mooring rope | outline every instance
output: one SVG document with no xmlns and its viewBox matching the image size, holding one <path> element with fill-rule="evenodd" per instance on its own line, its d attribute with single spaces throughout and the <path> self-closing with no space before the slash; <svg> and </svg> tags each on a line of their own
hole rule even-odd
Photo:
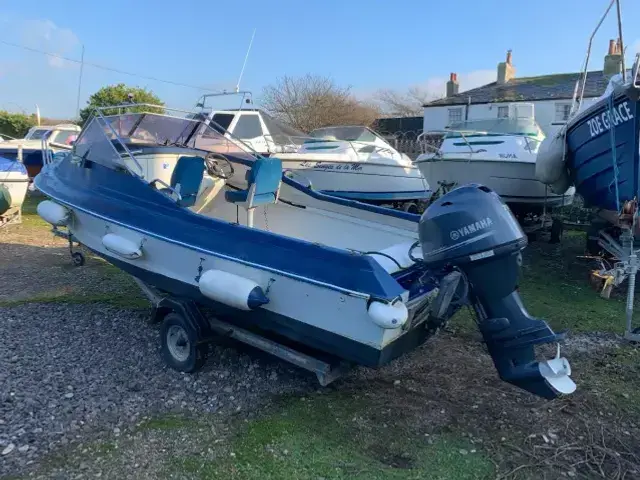
<svg viewBox="0 0 640 480">
<path fill-rule="evenodd" d="M 613 122 L 614 114 L 614 92 L 611 92 L 608 99 L 608 109 L 610 128 L 609 128 L 612 157 L 614 176 L 613 182 L 615 187 L 616 203 L 617 211 L 620 212 L 620 204 L 618 184 L 618 180 L 619 172 L 617 162 L 617 155 L 615 133 L 615 127 Z M 609 190 L 611 190 L 611 183 L 609 186 Z"/>
</svg>

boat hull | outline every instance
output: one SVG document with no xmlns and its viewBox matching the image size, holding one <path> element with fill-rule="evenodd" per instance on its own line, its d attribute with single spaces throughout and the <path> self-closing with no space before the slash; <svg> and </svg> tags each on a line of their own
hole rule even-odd
<svg viewBox="0 0 640 480">
<path fill-rule="evenodd" d="M 613 94 L 613 103 L 610 97 L 602 99 L 577 116 L 568 126 L 566 135 L 567 149 L 567 164 L 572 182 L 587 206 L 610 210 L 619 211 L 623 203 L 636 197 L 638 193 L 640 171 L 639 167 L 638 136 L 639 132 L 637 91 L 630 88 Z M 616 159 L 614 163 L 614 147 Z"/>
<path fill-rule="evenodd" d="M 380 163 L 382 162 L 351 162 L 309 157 L 308 154 L 276 154 L 283 161 L 283 169 L 293 171 L 308 180 L 314 190 L 323 192 L 332 195 L 356 200 L 373 202 L 412 201 L 428 200 L 431 194 L 429 185 L 416 167 Z"/>
<path fill-rule="evenodd" d="M 11 202 L 9 208 L 22 206 L 28 190 L 29 180 L 24 166 L 12 160 L 8 159 L 0 158 L 0 184 L 9 194 Z"/>
<path fill-rule="evenodd" d="M 546 185 L 535 179 L 535 163 L 472 159 L 464 158 L 444 159 L 434 158 L 419 163 L 422 174 L 428 179 L 435 188 L 442 182 L 447 183 L 454 183 L 458 186 L 473 183 L 480 183 L 490 188 L 500 195 L 513 211 L 524 212 L 540 210 L 545 206 L 549 208 L 572 204 L 574 193 L 573 187 L 563 195 L 551 194 Z"/>
<path fill-rule="evenodd" d="M 366 311 L 372 296 L 362 291 L 378 289 L 380 297 L 400 295 L 405 290 L 372 259 L 294 240 L 279 239 L 272 234 L 199 216 L 180 208 L 140 180 L 94 165 L 90 168 L 73 167 L 67 159 L 46 168 L 36 179 L 36 186 L 43 193 L 71 211 L 70 232 L 76 240 L 121 269 L 160 289 L 213 308 L 218 316 L 245 328 L 267 332 L 348 361 L 372 367 L 382 365 L 414 348 L 428 338 L 429 334 L 424 325 L 424 307 L 435 285 L 410 301 L 411 328 L 385 329 L 374 323 Z M 268 293 L 269 303 L 253 310 L 245 311 L 214 301 L 201 293 L 197 282 L 203 272 L 213 268 L 253 281 Z M 106 248 L 102 239 L 107 232 L 140 246 L 142 255 L 135 259 L 121 257 Z M 269 250 L 263 262 L 256 261 L 256 254 L 263 246 Z M 150 211 L 152 200 L 161 207 Z M 246 242 L 238 241 L 241 232 Z"/>
</svg>

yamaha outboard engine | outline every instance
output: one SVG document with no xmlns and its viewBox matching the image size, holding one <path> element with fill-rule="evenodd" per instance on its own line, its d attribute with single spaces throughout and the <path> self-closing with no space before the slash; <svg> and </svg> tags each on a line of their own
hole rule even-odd
<svg viewBox="0 0 640 480">
<path fill-rule="evenodd" d="M 468 299 L 476 314 L 478 326 L 500 376 L 505 381 L 545 398 L 554 398 L 560 393 L 571 393 L 577 388 L 569 376 L 571 372 L 568 361 L 557 354 L 556 359 L 540 362 L 535 361 L 535 345 L 556 342 L 563 338 L 564 334 L 555 334 L 545 321 L 529 316 L 517 291 L 517 282 L 521 259 L 521 252 L 527 244 L 527 238 L 508 207 L 496 193 L 484 186 L 473 184 L 457 188 L 434 202 L 421 217 L 419 231 L 423 260 L 430 269 L 452 268 L 459 270 L 468 283 Z"/>
</svg>

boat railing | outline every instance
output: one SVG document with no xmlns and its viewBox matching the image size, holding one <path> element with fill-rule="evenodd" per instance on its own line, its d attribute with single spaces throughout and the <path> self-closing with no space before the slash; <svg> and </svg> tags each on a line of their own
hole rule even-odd
<svg viewBox="0 0 640 480">
<path fill-rule="evenodd" d="M 53 162 L 53 153 L 49 146 L 52 146 L 60 150 L 72 150 L 73 146 L 50 141 L 48 140 L 52 134 L 56 130 L 58 126 L 55 126 L 45 132 L 44 133 L 41 138 L 41 152 L 43 163 L 43 165 L 47 165 Z"/>
<path fill-rule="evenodd" d="M 626 84 L 626 70 L 624 56 L 624 48 L 622 31 L 620 7 L 619 0 L 610 0 L 609 5 L 600 19 L 592 33 L 589 39 L 587 50 L 581 73 L 575 85 L 569 117 L 574 116 L 581 108 L 585 91 L 592 45 L 594 37 L 601 27 L 604 21 L 609 14 L 615 3 L 617 7 L 618 37 L 622 54 L 621 57 L 622 82 Z M 638 62 L 636 62 L 635 72 L 633 74 L 632 84 L 637 87 Z"/>
<path fill-rule="evenodd" d="M 442 144 L 445 139 L 461 139 L 469 151 L 464 153 L 471 155 L 488 151 L 485 149 L 474 149 L 472 140 L 470 143 L 468 136 L 475 135 L 510 137 L 523 138 L 525 143 L 525 149 L 530 153 L 534 154 L 541 141 L 528 135 L 506 132 L 494 132 L 483 130 L 468 130 L 446 129 L 444 130 L 434 130 L 426 131 L 417 136 L 417 140 L 423 154 L 433 154 L 438 158 L 450 153 L 460 153 L 459 151 L 451 152 L 442 150 Z M 457 137 L 450 137 L 453 133 Z M 435 144 L 431 142 L 435 140 Z"/>
</svg>

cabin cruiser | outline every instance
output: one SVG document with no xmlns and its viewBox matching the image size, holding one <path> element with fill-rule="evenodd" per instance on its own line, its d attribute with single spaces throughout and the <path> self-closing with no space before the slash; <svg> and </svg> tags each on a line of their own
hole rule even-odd
<svg viewBox="0 0 640 480">
<path fill-rule="evenodd" d="M 422 173 L 432 185 L 443 189 L 472 182 L 482 183 L 498 193 L 518 217 L 550 211 L 555 207 L 572 204 L 575 189 L 568 187 L 560 192 L 551 192 L 545 184 L 536 179 L 535 173 L 536 157 L 540 144 L 546 138 L 534 118 L 533 104 L 509 105 L 510 113 L 508 117 L 502 118 L 472 120 L 456 123 L 447 128 L 444 134 L 441 146 L 433 151 L 420 155 L 415 161 Z"/>
<path fill-rule="evenodd" d="M 21 208 L 26 196 L 29 183 L 27 171 L 23 164 L 14 160 L 0 157 L 0 226 L 20 221 L 21 212 Z"/>
<path fill-rule="evenodd" d="M 314 190 L 332 195 L 378 205 L 385 205 L 415 213 L 424 209 L 431 194 L 428 183 L 408 156 L 397 151 L 385 139 L 366 126 L 342 126 L 319 128 L 306 134 L 286 125 L 259 109 L 211 110 L 202 107 L 203 111 L 192 118 L 207 119 L 218 130 L 225 130 L 239 139 L 251 149 L 264 156 L 277 155 L 282 160 L 284 169 L 298 172 Z M 205 95 L 198 105 L 203 106 L 209 96 Z"/>
<path fill-rule="evenodd" d="M 12 139 L 6 140 L 0 144 L 0 156 L 6 158 L 20 161 L 26 166 L 30 179 L 33 179 L 39 172 L 42 167 L 42 141 L 44 137 L 48 135 L 48 143 L 49 147 L 53 153 L 60 151 L 67 151 L 71 149 L 71 145 L 81 130 L 79 126 L 74 124 L 61 124 L 53 126 L 36 126 L 31 128 L 23 139 Z"/>
<path fill-rule="evenodd" d="M 79 243 L 134 277 L 154 296 L 154 318 L 162 319 L 161 343 L 164 360 L 176 370 L 195 371 L 206 356 L 205 341 L 218 334 L 240 339 L 290 361 L 302 358 L 298 365 L 314 370 L 310 355 L 334 364 L 381 366 L 417 347 L 446 323 L 463 304 L 472 305 L 489 352 L 502 379 L 546 399 L 575 390 L 567 360 L 559 356 L 547 361 L 536 362 L 534 346 L 562 339 L 542 320 L 531 317 L 523 307 L 516 287 L 521 251 L 528 241 L 509 210 L 492 190 L 479 184 L 462 187 L 449 193 L 419 216 L 324 194 L 299 183 L 282 171 L 282 162 L 277 156 L 265 157 L 204 122 L 165 110 L 164 114 L 140 112 L 141 106 L 134 106 L 139 112 L 105 116 L 99 108 L 83 129 L 71 153 L 50 159 L 35 180 L 37 188 L 49 198 L 38 205 L 37 212 L 73 245 Z M 242 168 L 245 176 L 244 189 L 229 183 Z M 76 251 L 73 258 L 81 265 L 81 253 Z M 498 269 L 503 273 L 497 281 L 494 273 Z"/>
</svg>

